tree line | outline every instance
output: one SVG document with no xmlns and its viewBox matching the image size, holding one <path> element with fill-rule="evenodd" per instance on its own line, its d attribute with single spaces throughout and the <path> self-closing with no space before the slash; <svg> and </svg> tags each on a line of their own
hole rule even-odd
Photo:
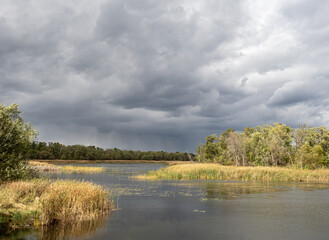
<svg viewBox="0 0 329 240">
<path fill-rule="evenodd" d="M 313 169 L 321 167 L 328 167 L 329 163 L 329 130 L 324 127 L 311 127 L 304 124 L 298 128 L 294 129 L 284 124 L 274 123 L 273 125 L 267 124 L 261 126 L 244 128 L 242 132 L 238 132 L 230 128 L 221 133 L 219 137 L 215 134 L 205 137 L 206 143 L 199 145 L 196 151 L 197 158 L 199 162 L 214 162 L 226 165 L 247 166 L 291 166 L 303 168 Z"/>
<path fill-rule="evenodd" d="M 0 181 L 12 180 L 33 177 L 35 173 L 30 170 L 27 166 L 27 159 L 44 159 L 83 160 L 164 160 L 187 161 L 195 159 L 195 155 L 191 153 L 184 153 L 178 152 L 172 153 L 161 151 L 137 151 L 121 150 L 116 148 L 112 149 L 105 149 L 93 146 L 73 145 L 68 146 L 58 143 L 46 143 L 37 141 L 38 132 L 28 123 L 23 120 L 17 104 L 13 104 L 6 106 L 0 104 Z"/>
<path fill-rule="evenodd" d="M 171 153 L 163 151 L 142 151 L 122 150 L 117 148 L 111 149 L 105 149 L 98 147 L 93 146 L 73 145 L 69 145 L 67 146 L 57 142 L 48 142 L 50 143 L 33 141 L 30 145 L 30 149 L 28 155 L 28 159 L 46 159 L 53 160 L 51 159 L 72 160 L 157 160 L 180 161 L 187 161 L 195 159 L 195 155 L 191 153 L 183 153 L 179 152 Z"/>
</svg>

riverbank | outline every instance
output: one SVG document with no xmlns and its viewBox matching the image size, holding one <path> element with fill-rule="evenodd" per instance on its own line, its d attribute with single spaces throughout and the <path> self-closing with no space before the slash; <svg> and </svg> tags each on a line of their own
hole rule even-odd
<svg viewBox="0 0 329 240">
<path fill-rule="evenodd" d="M 90 220 L 109 213 L 113 210 L 113 203 L 109 191 L 98 185 L 89 182 L 70 180 L 56 180 L 54 181 L 42 179 L 33 179 L 35 180 L 9 182 L 0 185 L 0 233 L 10 232 L 10 231 L 21 228 L 30 228 L 57 223 L 64 224 L 78 222 L 82 220 Z"/>
<path fill-rule="evenodd" d="M 218 164 L 198 163 L 193 164 L 183 164 L 171 166 L 154 171 L 149 172 L 146 176 L 139 176 L 142 178 L 175 179 L 198 179 L 221 180 L 257 181 L 268 181 L 291 182 L 323 183 L 329 183 L 329 170 L 327 169 L 310 170 L 275 167 L 246 167 L 224 166 Z"/>
<path fill-rule="evenodd" d="M 128 164 L 147 163 L 155 163 L 166 164 L 170 166 L 172 165 L 185 164 L 190 164 L 194 162 L 190 161 L 169 161 L 145 160 L 61 160 L 57 159 L 51 160 L 44 160 L 36 159 L 31 161 L 36 161 L 40 162 L 56 164 L 88 164 L 107 163 L 115 163 Z"/>
</svg>

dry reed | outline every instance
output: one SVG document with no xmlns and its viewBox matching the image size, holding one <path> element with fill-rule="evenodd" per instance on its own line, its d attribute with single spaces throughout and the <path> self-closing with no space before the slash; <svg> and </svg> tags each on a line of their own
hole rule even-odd
<svg viewBox="0 0 329 240">
<path fill-rule="evenodd" d="M 52 172 L 56 171 L 71 172 L 104 172 L 106 169 L 103 167 L 93 167 L 83 166 L 67 165 L 63 165 L 61 166 L 48 163 L 44 162 L 36 161 L 28 161 L 29 167 L 38 172 Z"/>
<path fill-rule="evenodd" d="M 27 227 L 45 225 L 55 223 L 71 223 L 83 220 L 95 219 L 97 217 L 108 213 L 113 210 L 113 203 L 109 191 L 99 186 L 89 182 L 68 180 L 58 180 L 54 181 L 48 180 L 32 180 L 28 181 L 20 181 L 8 183 L 0 185 L 0 229 L 13 229 L 21 227 Z"/>
<path fill-rule="evenodd" d="M 276 167 L 246 167 L 224 166 L 217 164 L 182 164 L 180 165 L 176 165 L 149 172 L 146 177 L 150 177 L 174 179 L 203 179 L 222 180 L 261 181 L 270 181 L 293 182 L 308 182 L 329 183 L 329 169 L 308 170 Z"/>
<path fill-rule="evenodd" d="M 103 167 L 95 167 L 81 166 L 67 165 L 63 165 L 65 166 L 60 166 L 62 167 L 62 171 L 69 172 L 104 172 L 106 169 Z"/>
</svg>

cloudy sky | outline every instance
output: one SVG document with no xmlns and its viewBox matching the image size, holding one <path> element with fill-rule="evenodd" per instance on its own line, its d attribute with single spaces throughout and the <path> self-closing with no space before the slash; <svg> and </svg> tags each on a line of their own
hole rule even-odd
<svg viewBox="0 0 329 240">
<path fill-rule="evenodd" d="M 7 105 L 16 101 L 24 113 L 23 118 L 31 123 L 40 132 L 39 141 L 57 141 L 67 144 L 81 144 L 112 148 L 151 150 L 184 151 L 194 152 L 197 144 L 213 133 L 217 134 L 229 127 L 239 130 L 246 126 L 255 126 L 278 121 L 296 127 L 302 122 L 313 126 L 329 125 L 329 0 L 278 0 L 274 1 L 254 0 L 247 1 L 217 0 L 165 0 L 161 1 L 143 0 L 0 0 L 0 103 Z"/>
</svg>

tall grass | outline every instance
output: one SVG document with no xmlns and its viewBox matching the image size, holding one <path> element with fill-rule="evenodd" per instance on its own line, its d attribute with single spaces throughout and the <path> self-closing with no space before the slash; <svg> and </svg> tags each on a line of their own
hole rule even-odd
<svg viewBox="0 0 329 240">
<path fill-rule="evenodd" d="M 65 166 L 60 166 L 62 167 L 62 171 L 69 172 L 104 172 L 106 169 L 103 167 L 95 167 L 81 166 L 67 165 L 63 165 Z"/>
<path fill-rule="evenodd" d="M 59 166 L 56 166 L 56 165 L 43 162 L 35 161 L 29 161 L 28 164 L 29 167 L 37 172 L 49 172 L 60 171 L 63 169 Z"/>
<path fill-rule="evenodd" d="M 180 165 L 176 165 L 149 172 L 146 177 L 164 178 L 171 179 L 201 179 L 224 180 L 237 180 L 248 181 L 252 180 L 257 181 L 266 181 L 297 182 L 314 182 L 329 183 L 329 169 L 307 170 L 276 167 L 246 167 L 224 166 L 217 164 L 182 164 Z"/>
<path fill-rule="evenodd" d="M 67 165 L 63 165 L 61 166 L 48 163 L 44 162 L 36 161 L 29 161 L 29 167 L 38 172 L 51 172 L 55 171 L 72 172 L 104 172 L 106 169 L 103 167 L 93 167 L 83 166 Z"/>
<path fill-rule="evenodd" d="M 32 180 L 28 181 L 20 181 L 8 183 L 0 185 L 0 229 L 13 229 L 23 227 L 46 225 L 54 223 L 61 223 L 63 224 L 77 222 L 83 220 L 95 219 L 97 217 L 108 213 L 113 210 L 113 202 L 108 190 L 89 182 L 69 180 L 58 180 L 54 181 L 48 180 Z"/>
</svg>

